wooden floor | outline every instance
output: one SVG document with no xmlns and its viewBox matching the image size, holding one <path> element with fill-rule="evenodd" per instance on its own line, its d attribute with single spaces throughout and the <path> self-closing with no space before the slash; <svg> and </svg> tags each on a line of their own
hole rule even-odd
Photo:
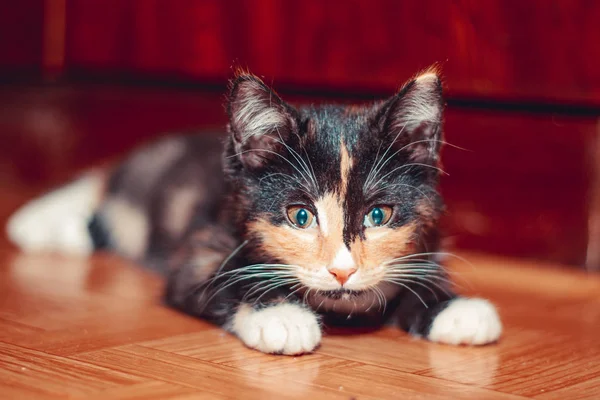
<svg viewBox="0 0 600 400">
<path fill-rule="evenodd" d="M 480 348 L 452 347 L 414 339 L 396 329 L 388 328 L 374 333 L 326 335 L 321 346 L 314 354 L 298 357 L 264 355 L 246 348 L 235 338 L 204 322 L 180 314 L 160 304 L 161 282 L 158 278 L 132 264 L 108 255 L 99 255 L 89 260 L 48 255 L 24 256 L 3 245 L 0 254 L 0 399 L 98 398 L 143 399 L 218 399 L 225 398 L 248 399 L 289 398 L 366 399 L 445 398 L 504 399 L 527 397 L 542 399 L 600 398 L 600 277 L 572 271 L 487 256 L 463 254 L 474 266 L 458 261 L 451 262 L 450 266 L 463 292 L 486 296 L 498 304 L 505 326 L 505 335 L 498 344 Z"/>
</svg>

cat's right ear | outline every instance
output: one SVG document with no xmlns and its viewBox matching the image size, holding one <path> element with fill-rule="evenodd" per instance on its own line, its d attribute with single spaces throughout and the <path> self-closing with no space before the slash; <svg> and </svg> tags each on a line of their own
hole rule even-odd
<svg viewBox="0 0 600 400">
<path fill-rule="evenodd" d="M 276 158 L 292 132 L 297 129 L 298 119 L 296 110 L 285 102 L 269 87 L 260 78 L 248 73 L 239 73 L 231 83 L 228 101 L 229 128 L 237 155 L 244 166 L 248 168 L 260 168 L 272 159 Z"/>
<path fill-rule="evenodd" d="M 391 140 L 396 153 L 406 154 L 407 158 L 415 162 L 435 165 L 439 162 L 442 139 L 442 125 L 444 105 L 442 91 L 442 82 L 436 69 L 432 68 L 406 83 L 398 93 L 384 104 L 379 120 L 381 124 L 383 137 L 387 140 Z"/>
</svg>

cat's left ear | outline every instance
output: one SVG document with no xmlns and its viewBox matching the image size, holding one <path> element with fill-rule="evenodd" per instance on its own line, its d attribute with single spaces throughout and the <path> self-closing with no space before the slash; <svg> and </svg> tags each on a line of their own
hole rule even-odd
<svg viewBox="0 0 600 400">
<path fill-rule="evenodd" d="M 260 78 L 248 73 L 239 73 L 232 82 L 228 99 L 229 128 L 236 151 L 243 165 L 249 169 L 260 168 L 286 151 L 284 143 L 298 127 L 298 115 L 296 110 L 285 102 L 269 87 Z"/>
<path fill-rule="evenodd" d="M 428 71 L 406 83 L 399 93 L 384 103 L 379 119 L 381 132 L 387 140 L 394 140 L 393 147 L 399 153 L 407 155 L 409 159 L 415 162 L 430 164 L 438 164 L 442 139 L 442 131 L 443 109 L 444 105 L 441 79 L 436 71 Z"/>
</svg>

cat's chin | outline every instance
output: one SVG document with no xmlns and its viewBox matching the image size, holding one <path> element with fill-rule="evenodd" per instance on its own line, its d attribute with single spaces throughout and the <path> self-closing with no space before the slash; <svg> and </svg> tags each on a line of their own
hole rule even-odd
<svg viewBox="0 0 600 400">
<path fill-rule="evenodd" d="M 309 295 L 306 299 L 311 307 L 316 311 L 333 312 L 344 314 L 350 314 L 368 312 L 378 312 L 379 309 L 383 310 L 383 299 L 379 298 L 373 291 L 367 290 L 358 290 L 339 289 L 335 290 L 320 290 Z"/>
<path fill-rule="evenodd" d="M 398 293 L 399 287 L 383 283 L 377 286 L 377 290 L 370 288 L 362 290 L 354 290 L 342 288 L 331 290 L 310 290 L 304 299 L 314 310 L 326 312 L 331 311 L 342 314 L 379 313 L 384 311 L 386 307 L 386 303 Z"/>
</svg>

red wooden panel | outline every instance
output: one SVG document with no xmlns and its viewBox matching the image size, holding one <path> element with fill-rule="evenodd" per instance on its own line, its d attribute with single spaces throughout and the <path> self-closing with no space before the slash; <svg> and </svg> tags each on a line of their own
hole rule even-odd
<svg viewBox="0 0 600 400">
<path fill-rule="evenodd" d="M 586 251 L 589 201 L 594 138 L 597 124 L 594 119 L 574 118 L 501 112 L 458 110 L 449 108 L 446 117 L 446 141 L 467 150 L 460 150 L 447 145 L 443 156 L 444 168 L 450 174 L 442 178 L 442 189 L 448 204 L 446 223 L 451 240 L 456 246 L 519 256 L 549 258 L 583 266 Z"/>
<path fill-rule="evenodd" d="M 0 74 L 5 75 L 0 77 L 6 79 L 16 74 L 21 75 L 27 75 L 33 72 L 39 73 L 41 69 L 43 40 L 43 0 L 21 0 L 17 1 L 7 0 L 0 0 Z"/>
<path fill-rule="evenodd" d="M 80 71 L 108 69 L 160 76 L 223 80 L 231 76 L 231 65 L 241 65 L 278 82 L 296 85 L 361 90 L 394 90 L 408 75 L 439 61 L 444 68 L 450 95 L 484 97 L 516 100 L 566 102 L 600 105 L 600 3 L 591 1 L 499 0 L 477 1 L 332 1 L 306 0 L 302 1 L 240 0 L 223 2 L 216 0 L 91 0 L 83 2 L 68 2 L 67 56 L 71 67 Z"/>
</svg>

